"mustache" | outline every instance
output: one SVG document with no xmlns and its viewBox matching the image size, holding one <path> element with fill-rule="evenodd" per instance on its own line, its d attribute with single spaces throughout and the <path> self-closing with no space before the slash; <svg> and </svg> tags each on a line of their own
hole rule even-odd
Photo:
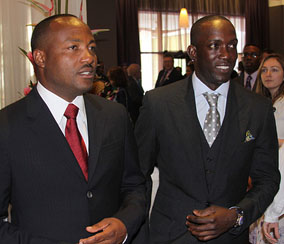
<svg viewBox="0 0 284 244">
<path fill-rule="evenodd" d="M 81 68 L 81 69 L 86 68 L 90 68 L 94 69 L 94 66 L 91 64 L 84 64 Z"/>
</svg>

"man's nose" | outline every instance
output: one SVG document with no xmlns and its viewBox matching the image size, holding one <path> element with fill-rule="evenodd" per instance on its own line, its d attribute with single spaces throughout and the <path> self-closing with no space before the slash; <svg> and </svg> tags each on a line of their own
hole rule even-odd
<svg viewBox="0 0 284 244">
<path fill-rule="evenodd" d="M 228 58 L 229 57 L 229 53 L 226 47 L 224 46 L 223 45 L 220 49 L 220 57 L 223 58 Z"/>
<path fill-rule="evenodd" d="M 91 52 L 88 48 L 86 48 L 83 53 L 83 55 L 81 61 L 81 62 L 85 62 L 89 64 L 93 64 L 94 63 L 96 59 L 96 55 Z"/>
</svg>

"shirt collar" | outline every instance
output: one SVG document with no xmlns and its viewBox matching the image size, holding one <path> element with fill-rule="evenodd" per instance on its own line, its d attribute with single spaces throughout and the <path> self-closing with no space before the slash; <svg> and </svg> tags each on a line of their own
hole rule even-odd
<svg viewBox="0 0 284 244">
<path fill-rule="evenodd" d="M 253 81 L 256 80 L 258 72 L 258 70 L 256 71 L 249 76 L 251 76 Z M 244 81 L 246 81 L 248 76 L 250 75 L 246 72 L 244 72 Z"/>
<path fill-rule="evenodd" d="M 226 82 L 219 86 L 216 90 L 212 90 L 208 87 L 197 77 L 195 71 L 192 76 L 192 83 L 194 91 L 195 97 L 201 96 L 203 93 L 208 92 L 209 94 L 214 93 L 218 93 L 226 98 L 227 98 L 230 82 L 231 81 Z"/>
<path fill-rule="evenodd" d="M 54 118 L 58 124 L 59 124 L 62 118 L 69 103 L 65 100 L 53 93 L 47 89 L 39 82 L 38 81 L 37 88 L 38 92 L 41 97 L 44 101 L 48 107 Z M 85 123 L 86 119 L 86 113 L 84 101 L 82 94 L 81 96 L 78 96 L 71 102 L 79 108 L 79 111 L 78 116 L 80 116 Z"/>
</svg>

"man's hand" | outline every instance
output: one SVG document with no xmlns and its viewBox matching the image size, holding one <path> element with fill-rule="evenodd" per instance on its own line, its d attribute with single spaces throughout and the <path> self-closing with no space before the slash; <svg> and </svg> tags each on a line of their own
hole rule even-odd
<svg viewBox="0 0 284 244">
<path fill-rule="evenodd" d="M 124 224 L 119 219 L 115 218 L 106 218 L 104 219 L 98 223 L 92 226 L 87 226 L 86 230 L 91 233 L 98 233 L 88 238 L 82 239 L 79 242 L 79 244 L 94 244 L 98 243 L 103 244 L 119 244 L 123 242 L 126 236 L 127 232 L 127 230 Z"/>
<path fill-rule="evenodd" d="M 280 238 L 279 229 L 279 224 L 278 222 L 274 223 L 265 222 L 264 220 L 263 227 L 263 231 L 266 238 L 269 243 L 277 243 L 279 238 Z M 274 235 L 274 238 L 271 234 L 272 231 Z"/>
<path fill-rule="evenodd" d="M 228 230 L 233 227 L 237 219 L 237 213 L 235 209 L 230 209 L 213 205 L 203 210 L 194 210 L 192 215 L 188 215 L 186 225 L 188 226 L 188 230 L 197 238 L 202 241 L 207 241 L 213 239 L 217 237 Z"/>
</svg>

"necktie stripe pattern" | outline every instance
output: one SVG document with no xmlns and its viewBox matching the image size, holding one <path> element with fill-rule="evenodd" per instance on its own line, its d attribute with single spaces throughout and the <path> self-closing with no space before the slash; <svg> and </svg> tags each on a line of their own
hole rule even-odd
<svg viewBox="0 0 284 244">
<path fill-rule="evenodd" d="M 209 108 L 204 122 L 203 131 L 209 145 L 211 147 L 218 134 L 220 127 L 220 115 L 218 111 L 217 106 L 218 98 L 220 94 L 208 94 L 208 92 L 207 92 L 202 95 L 206 98 L 206 99 L 209 105 Z"/>
<path fill-rule="evenodd" d="M 68 143 L 74 155 L 75 156 L 82 171 L 86 180 L 88 180 L 88 168 L 87 164 L 88 156 L 85 143 L 78 129 L 76 119 L 79 109 L 73 104 L 69 104 L 64 114 L 64 115 L 67 119 L 67 121 L 65 129 L 65 136 Z"/>
</svg>

